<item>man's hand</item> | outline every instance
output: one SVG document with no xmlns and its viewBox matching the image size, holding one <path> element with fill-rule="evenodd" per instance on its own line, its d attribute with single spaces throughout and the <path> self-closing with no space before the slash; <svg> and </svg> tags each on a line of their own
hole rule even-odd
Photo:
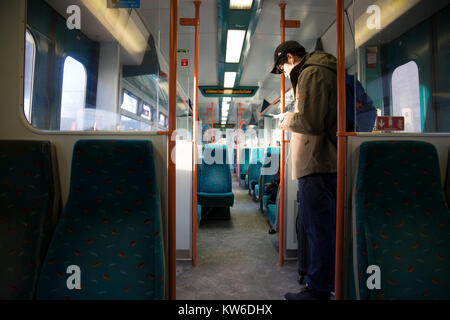
<svg viewBox="0 0 450 320">
<path fill-rule="evenodd" d="M 283 121 L 284 117 L 286 116 L 288 112 L 284 113 L 282 113 L 277 115 L 273 115 L 273 118 L 276 119 Z"/>
</svg>

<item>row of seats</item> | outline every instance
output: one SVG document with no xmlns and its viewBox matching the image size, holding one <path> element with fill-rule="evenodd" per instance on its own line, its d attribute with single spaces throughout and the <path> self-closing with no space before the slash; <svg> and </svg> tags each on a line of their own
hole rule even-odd
<svg viewBox="0 0 450 320">
<path fill-rule="evenodd" d="M 274 181 L 276 174 L 279 169 L 280 157 L 280 149 L 276 147 L 270 147 L 266 148 L 245 148 L 241 151 L 240 176 L 243 186 L 249 189 L 249 194 L 252 195 L 253 200 L 259 202 L 260 211 L 265 214 L 272 230 L 275 229 L 276 220 L 278 209 L 277 211 L 278 195 L 277 198 L 276 203 L 269 203 L 270 196 L 265 189 L 265 185 Z"/>
<path fill-rule="evenodd" d="M 0 234 L 2 238 L 0 242 L 0 299 L 73 299 L 92 300 L 115 299 L 164 299 L 165 271 L 162 222 L 152 142 L 148 141 L 133 141 L 79 140 L 74 147 L 71 170 L 70 190 L 67 202 L 59 218 L 60 196 L 56 154 L 50 142 L 34 141 L 0 141 L 0 168 L 3 178 L 0 187 Z"/>
</svg>

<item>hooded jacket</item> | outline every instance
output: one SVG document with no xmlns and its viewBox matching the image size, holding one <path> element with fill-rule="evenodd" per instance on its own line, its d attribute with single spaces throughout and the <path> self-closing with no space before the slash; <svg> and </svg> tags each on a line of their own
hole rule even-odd
<svg viewBox="0 0 450 320">
<path fill-rule="evenodd" d="M 280 127 L 285 130 L 292 132 L 291 142 L 292 178 L 297 179 L 314 174 L 337 173 L 337 151 L 335 146 L 337 126 L 337 62 L 334 56 L 320 51 L 316 51 L 306 55 L 296 67 L 292 69 L 290 76 L 295 97 L 294 112 L 288 112 L 281 122 Z"/>
</svg>

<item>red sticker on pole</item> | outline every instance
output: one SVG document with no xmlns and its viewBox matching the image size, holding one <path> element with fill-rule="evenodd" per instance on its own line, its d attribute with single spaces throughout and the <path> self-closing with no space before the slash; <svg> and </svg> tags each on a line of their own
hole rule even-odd
<svg viewBox="0 0 450 320">
<path fill-rule="evenodd" d="M 376 125 L 377 131 L 404 131 L 405 129 L 405 121 L 404 117 L 394 117 L 384 116 L 381 116 L 377 117 Z"/>
<path fill-rule="evenodd" d="M 189 66 L 189 60 L 187 59 L 181 59 L 181 66 L 185 67 Z"/>
</svg>

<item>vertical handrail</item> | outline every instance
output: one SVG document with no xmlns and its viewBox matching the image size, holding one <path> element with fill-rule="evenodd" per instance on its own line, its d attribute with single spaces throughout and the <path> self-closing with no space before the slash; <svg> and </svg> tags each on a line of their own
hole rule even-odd
<svg viewBox="0 0 450 320">
<path fill-rule="evenodd" d="M 279 223 L 279 266 L 283 267 L 284 247 L 284 202 L 285 164 L 285 132 L 283 129 L 281 132 L 280 157 L 280 183 L 279 206 L 279 214 L 280 218 Z M 279 6 L 281 10 L 280 30 L 281 32 L 281 42 L 283 43 L 285 40 L 285 13 L 286 3 L 280 3 Z M 281 74 L 281 113 L 285 113 L 285 79 L 284 74 Z"/>
<path fill-rule="evenodd" d="M 197 265 L 197 198 L 197 177 L 198 149 L 197 143 L 198 137 L 198 74 L 199 52 L 199 33 L 200 17 L 199 13 L 200 9 L 201 1 L 194 1 L 195 9 L 195 19 L 198 19 L 198 23 L 195 24 L 195 42 L 194 65 L 194 86 L 193 91 L 194 95 L 193 97 L 194 101 L 193 120 L 193 161 L 192 206 L 192 263 L 195 268 Z"/>
<path fill-rule="evenodd" d="M 168 138 L 169 139 L 168 144 L 169 145 L 168 152 L 168 212 L 169 246 L 169 299 L 174 300 L 176 299 L 176 165 L 173 152 L 177 142 L 173 140 L 172 133 L 176 130 L 176 112 L 177 68 L 177 46 L 178 24 L 178 0 L 171 0 L 170 5 L 170 46 L 169 87 L 169 131 L 171 134 Z"/>
<path fill-rule="evenodd" d="M 344 0 L 336 0 L 336 17 L 337 39 L 337 66 L 338 114 L 338 141 L 337 156 L 338 160 L 337 167 L 337 188 L 336 221 L 336 231 L 335 274 L 335 300 L 341 300 L 344 298 L 343 285 L 343 265 L 344 243 L 344 214 L 345 192 L 346 154 L 346 147 L 347 139 L 345 134 L 346 130 L 346 120 L 345 69 L 345 40 L 344 17 Z"/>
</svg>

